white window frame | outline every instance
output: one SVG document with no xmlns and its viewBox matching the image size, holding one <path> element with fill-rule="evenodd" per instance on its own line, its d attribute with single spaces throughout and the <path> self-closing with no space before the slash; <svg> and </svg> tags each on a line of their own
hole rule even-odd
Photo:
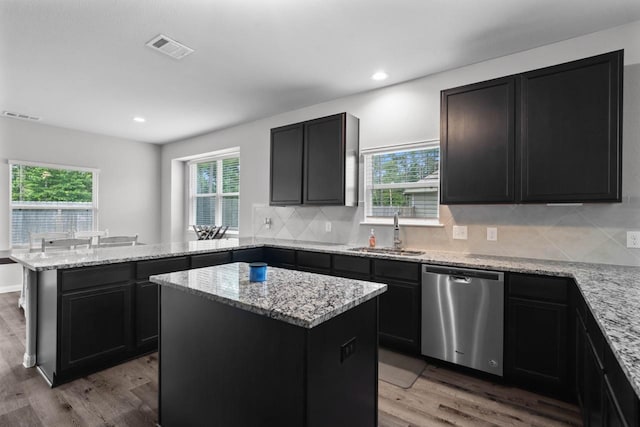
<svg viewBox="0 0 640 427">
<path fill-rule="evenodd" d="M 439 139 L 429 140 L 400 144 L 383 146 L 374 148 L 361 150 L 360 154 L 363 158 L 364 171 L 363 176 L 364 201 L 363 218 L 362 225 L 393 225 L 393 217 L 376 217 L 367 215 L 368 207 L 372 202 L 371 197 L 373 186 L 369 181 L 369 176 L 370 164 L 372 155 L 398 152 L 429 149 L 436 148 L 440 149 Z M 439 201 L 440 197 L 440 179 L 438 179 L 438 216 L 435 218 L 407 218 L 399 217 L 399 223 L 402 225 L 419 226 L 436 227 L 443 227 L 444 225 L 440 223 L 440 205 Z M 424 184 L 412 183 L 406 183 L 404 184 L 378 184 L 375 188 L 419 188 L 424 187 Z"/>
<path fill-rule="evenodd" d="M 38 205 L 28 204 L 13 201 L 12 189 L 13 175 L 13 166 L 18 166 L 37 167 L 88 172 L 92 173 L 92 200 L 91 209 L 93 213 L 92 218 L 92 231 L 98 230 L 99 224 L 99 205 L 98 201 L 99 177 L 100 169 L 40 162 L 25 161 L 17 160 L 8 160 L 9 168 L 9 248 L 20 248 L 29 247 L 30 243 L 28 242 L 22 245 L 14 245 L 12 240 L 13 222 L 13 209 L 20 209 L 65 210 L 82 209 L 86 208 L 86 204 L 79 204 L 75 205 L 65 204 L 58 205 L 54 203 Z"/>
<path fill-rule="evenodd" d="M 222 161 L 226 159 L 235 158 L 240 159 L 240 151 L 235 151 L 227 152 L 226 149 L 224 154 L 215 155 L 211 155 L 195 158 L 187 162 L 188 186 L 188 220 L 187 229 L 192 232 L 191 225 L 201 225 L 195 223 L 196 217 L 196 199 L 199 197 L 210 197 L 215 196 L 216 201 L 215 216 L 215 224 L 218 225 L 222 223 L 222 202 L 223 196 L 238 196 L 238 203 L 240 203 L 240 192 L 222 193 L 223 174 Z M 216 169 L 216 182 L 221 185 L 216 185 L 216 193 L 210 193 L 196 194 L 197 186 L 196 182 L 197 174 L 197 165 L 201 163 L 208 163 L 214 161 L 218 162 Z M 234 235 L 238 235 L 240 226 L 238 217 L 238 230 L 227 230 L 226 234 Z"/>
</svg>

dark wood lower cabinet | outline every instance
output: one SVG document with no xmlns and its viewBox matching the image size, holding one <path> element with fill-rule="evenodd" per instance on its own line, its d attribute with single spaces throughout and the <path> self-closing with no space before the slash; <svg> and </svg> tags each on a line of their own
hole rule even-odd
<svg viewBox="0 0 640 427">
<path fill-rule="evenodd" d="M 507 276 L 505 304 L 505 359 L 504 374 L 506 380 L 517 385 L 568 400 L 573 400 L 573 372 L 571 368 L 574 351 L 573 330 L 570 313 L 570 281 L 564 278 L 512 273 Z"/>
<path fill-rule="evenodd" d="M 509 379 L 518 383 L 540 390 L 558 394 L 564 397 L 569 394 L 567 345 L 568 329 L 568 309 L 566 304 L 545 302 L 509 297 L 508 302 L 506 361 L 506 374 Z"/>
<path fill-rule="evenodd" d="M 640 400 L 617 360 L 595 320 L 589 311 L 580 293 L 576 292 L 575 328 L 576 334 L 575 382 L 576 396 L 582 411 L 585 427 L 615 426 L 634 427 L 640 425 Z"/>
<path fill-rule="evenodd" d="M 582 356 L 584 361 L 583 369 L 585 392 L 585 396 L 583 406 L 583 414 L 586 426 L 604 426 L 603 411 L 603 367 L 587 334 L 585 345 Z"/>
<path fill-rule="evenodd" d="M 331 270 L 331 254 L 307 251 L 297 251 L 297 266 L 299 270 L 324 274 L 330 274 Z"/>
<path fill-rule="evenodd" d="M 231 262 L 260 262 L 264 261 L 264 255 L 262 246 L 257 248 L 252 248 L 236 250 L 232 252 Z"/>
<path fill-rule="evenodd" d="M 603 384 L 604 390 L 604 403 L 603 410 L 604 408 L 603 418 L 606 426 L 611 427 L 626 427 L 630 425 L 625 420 L 614 393 L 607 377 L 605 375 Z"/>
<path fill-rule="evenodd" d="M 369 258 L 357 256 L 339 255 L 333 255 L 333 274 L 337 276 L 345 277 L 364 280 L 371 280 L 371 261 Z"/>
<path fill-rule="evenodd" d="M 378 298 L 378 343 L 385 347 L 419 356 L 421 313 L 420 263 L 269 247 L 238 250 L 92 267 L 43 271 L 38 273 L 37 359 L 40 370 L 54 386 L 157 349 L 158 342 L 158 286 L 148 281 L 148 275 L 237 261 L 265 261 L 274 266 L 293 269 L 317 269 L 329 274 L 385 283 L 389 289 Z M 607 426 L 640 426 L 640 400 L 575 283 L 570 279 L 513 273 L 508 276 L 505 325 L 505 382 L 570 400 L 576 399 L 581 407 L 586 427 Z"/>
<path fill-rule="evenodd" d="M 271 266 L 284 268 L 296 269 L 296 251 L 289 249 L 266 247 L 264 249 L 264 255 L 265 261 Z"/>
<path fill-rule="evenodd" d="M 419 332 L 420 318 L 420 286 L 405 284 L 387 283 L 388 288 L 386 292 L 379 297 L 379 343 L 383 346 L 418 355 L 420 352 Z"/>
<path fill-rule="evenodd" d="M 158 334 L 158 285 L 147 281 L 141 282 L 135 284 L 136 292 L 136 319 L 135 317 L 136 325 L 135 331 L 136 333 L 136 346 L 139 348 L 146 347 L 150 350 L 157 348 Z"/>
<path fill-rule="evenodd" d="M 132 348 L 131 319 L 132 314 L 131 299 L 131 288 L 129 284 L 104 287 L 61 295 L 62 322 L 61 329 L 67 332 L 61 337 L 60 360 L 60 370 L 90 365 L 128 352 Z"/>
</svg>

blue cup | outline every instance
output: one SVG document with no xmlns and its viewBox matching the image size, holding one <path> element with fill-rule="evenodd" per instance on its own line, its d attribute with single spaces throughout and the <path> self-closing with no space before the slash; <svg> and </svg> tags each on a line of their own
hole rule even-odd
<svg viewBox="0 0 640 427">
<path fill-rule="evenodd" d="M 249 282 L 262 282 L 266 281 L 267 269 L 267 264 L 263 262 L 254 262 L 249 264 Z"/>
</svg>

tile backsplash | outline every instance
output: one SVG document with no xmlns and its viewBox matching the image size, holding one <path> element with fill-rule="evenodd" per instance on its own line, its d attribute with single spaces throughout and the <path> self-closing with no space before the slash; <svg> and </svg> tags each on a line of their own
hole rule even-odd
<svg viewBox="0 0 640 427">
<path fill-rule="evenodd" d="M 418 227 L 402 226 L 401 237 L 404 247 L 479 254 L 640 266 L 640 249 L 626 249 L 626 230 L 640 230 L 640 197 L 626 196 L 623 203 L 587 204 L 580 206 L 516 205 L 484 205 L 440 206 L 440 221 L 443 227 Z M 392 226 L 362 225 L 363 213 L 362 208 L 336 207 L 273 207 L 256 205 L 253 209 L 253 235 L 259 237 L 360 245 L 365 245 L 371 228 L 375 229 L 379 246 L 392 246 Z M 453 240 L 452 229 L 455 224 L 468 226 L 468 240 Z M 498 227 L 498 241 L 490 241 L 486 239 L 486 227 Z M 270 229 L 264 223 L 265 218 L 271 218 Z M 331 222 L 331 231 L 326 231 L 326 223 Z"/>
</svg>

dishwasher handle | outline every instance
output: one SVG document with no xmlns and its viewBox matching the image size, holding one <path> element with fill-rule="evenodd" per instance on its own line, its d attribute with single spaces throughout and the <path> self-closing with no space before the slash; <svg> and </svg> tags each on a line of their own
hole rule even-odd
<svg viewBox="0 0 640 427">
<path fill-rule="evenodd" d="M 470 284 L 472 279 L 468 277 L 462 276 L 450 275 L 449 278 L 449 280 L 456 283 L 469 284 Z"/>
</svg>

